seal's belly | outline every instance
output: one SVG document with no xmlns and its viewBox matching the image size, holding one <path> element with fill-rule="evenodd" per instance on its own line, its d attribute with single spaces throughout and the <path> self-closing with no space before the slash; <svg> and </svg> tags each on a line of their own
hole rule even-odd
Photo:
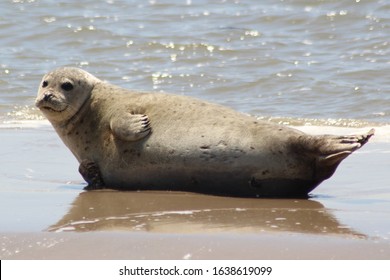
<svg viewBox="0 0 390 280">
<path fill-rule="evenodd" d="M 289 192 L 284 186 L 290 182 L 296 185 L 297 181 L 293 181 L 288 170 L 293 161 L 289 162 L 280 154 L 261 149 L 255 145 L 249 148 L 217 144 L 192 147 L 186 147 L 161 145 L 154 141 L 147 141 L 131 145 L 116 145 L 115 158 L 110 154 L 100 159 L 99 165 L 106 185 L 116 189 L 145 190 L 164 190 L 187 191 L 206 193 L 245 196 L 252 196 L 263 195 L 272 196 L 272 192 L 280 192 L 279 188 Z M 308 183 L 304 183 L 306 194 Z M 295 195 L 298 190 L 294 190 Z"/>
</svg>

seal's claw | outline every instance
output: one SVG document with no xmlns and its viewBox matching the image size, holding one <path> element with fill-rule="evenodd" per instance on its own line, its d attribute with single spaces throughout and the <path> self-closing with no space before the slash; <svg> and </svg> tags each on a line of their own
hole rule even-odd
<svg viewBox="0 0 390 280">
<path fill-rule="evenodd" d="M 87 190 L 101 189 L 105 187 L 104 181 L 103 181 L 100 170 L 98 166 L 95 162 L 88 160 L 84 160 L 80 163 L 79 170 L 80 173 L 84 179 L 88 184 L 84 189 Z"/>
</svg>

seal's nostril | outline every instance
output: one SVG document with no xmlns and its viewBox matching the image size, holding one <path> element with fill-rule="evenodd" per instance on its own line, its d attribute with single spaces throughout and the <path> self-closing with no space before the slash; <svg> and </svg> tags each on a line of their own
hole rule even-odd
<svg viewBox="0 0 390 280">
<path fill-rule="evenodd" d="M 43 100 L 45 101 L 49 101 L 52 97 L 53 96 L 52 93 L 45 93 L 44 96 Z"/>
</svg>

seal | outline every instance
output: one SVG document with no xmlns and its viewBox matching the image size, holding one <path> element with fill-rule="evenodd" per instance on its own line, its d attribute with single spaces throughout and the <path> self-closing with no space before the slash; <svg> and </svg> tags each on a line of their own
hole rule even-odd
<svg viewBox="0 0 390 280">
<path fill-rule="evenodd" d="M 161 93 L 142 92 L 125 89 L 103 81 L 79 68 L 65 67 L 54 70 L 43 77 L 36 100 L 36 105 L 51 123 L 60 137 L 80 163 L 79 171 L 88 184 L 86 190 L 105 188 L 125 190 L 162 190 L 185 191 L 221 195 L 247 197 L 304 197 L 323 181 L 332 176 L 341 161 L 365 144 L 374 133 L 373 129 L 362 135 L 339 136 L 325 135 L 318 136 L 309 135 L 295 129 L 265 121 L 261 121 L 223 106 L 184 96 Z"/>
</svg>

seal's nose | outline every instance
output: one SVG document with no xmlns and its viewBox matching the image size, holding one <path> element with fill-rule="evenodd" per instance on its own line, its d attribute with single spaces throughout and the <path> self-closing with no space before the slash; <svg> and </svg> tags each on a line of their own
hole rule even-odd
<svg viewBox="0 0 390 280">
<path fill-rule="evenodd" d="M 43 98 L 43 100 L 47 102 L 48 101 L 51 99 L 52 99 L 53 95 L 51 92 L 45 92 Z"/>
<path fill-rule="evenodd" d="M 54 96 L 53 92 L 49 91 L 47 91 L 45 92 L 40 94 L 35 101 L 35 105 L 38 107 L 40 107 L 49 102 L 54 98 Z"/>
</svg>

